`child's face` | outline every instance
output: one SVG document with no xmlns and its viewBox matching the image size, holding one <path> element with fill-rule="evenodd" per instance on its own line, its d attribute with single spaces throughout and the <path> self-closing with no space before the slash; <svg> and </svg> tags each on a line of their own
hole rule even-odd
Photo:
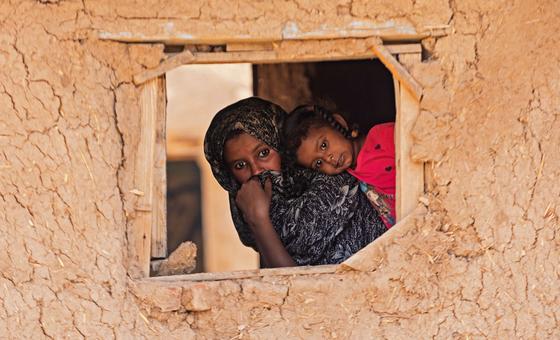
<svg viewBox="0 0 560 340">
<path fill-rule="evenodd" d="M 280 171 L 281 167 L 281 159 L 279 153 L 273 149 L 267 144 L 246 133 L 243 133 L 230 139 L 225 143 L 224 150 L 224 159 L 235 179 L 240 184 L 244 183 L 253 176 L 261 173 L 266 170 Z"/>
<path fill-rule="evenodd" d="M 329 126 L 311 127 L 308 132 L 297 151 L 297 159 L 299 164 L 305 167 L 317 170 L 328 175 L 336 175 L 346 170 L 353 164 L 354 156 L 354 150 L 352 141 L 346 138 L 340 133 Z"/>
</svg>

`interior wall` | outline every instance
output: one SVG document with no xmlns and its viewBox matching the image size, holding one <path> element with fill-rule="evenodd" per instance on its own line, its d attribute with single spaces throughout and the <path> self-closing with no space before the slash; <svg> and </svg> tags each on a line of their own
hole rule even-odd
<svg viewBox="0 0 560 340">
<path fill-rule="evenodd" d="M 254 82 L 253 83 L 255 95 L 274 102 L 289 112 L 299 105 L 305 104 L 309 102 L 312 96 L 309 83 L 309 78 L 306 73 L 306 64 L 302 63 L 283 63 L 281 64 L 259 64 L 253 65 Z"/>
<path fill-rule="evenodd" d="M 307 104 L 318 104 L 334 112 L 338 112 L 344 115 L 348 121 L 357 125 L 362 133 L 366 134 L 373 125 L 387 122 L 395 121 L 395 98 L 393 77 L 387 68 L 377 59 L 364 60 L 317 62 L 254 65 L 255 81 L 255 94 L 278 103 L 289 111 L 300 105 Z"/>
<path fill-rule="evenodd" d="M 0 131 L 0 334 L 8 338 L 194 338 L 239 337 L 398 338 L 560 338 L 558 206 L 560 188 L 555 184 L 559 175 L 560 58 L 559 54 L 560 8 L 556 1 L 384 1 L 245 1 L 174 1 L 164 5 L 156 1 L 36 1 L 0 2 Z M 107 32 L 121 32 L 123 36 L 169 34 L 279 37 L 345 28 L 390 27 L 403 24 L 427 34 L 443 28 L 448 36 L 424 38 L 426 61 L 409 69 L 424 88 L 420 115 L 415 124 L 412 157 L 427 162 L 432 180 L 419 212 L 408 226 L 378 249 L 374 272 L 271 277 L 184 284 L 160 283 L 143 292 L 141 284 L 127 277 L 127 222 L 136 215 L 133 177 L 139 126 L 138 89 L 132 81 L 132 75 L 156 67 L 163 57 L 161 45 L 126 44 L 98 39 Z"/>
<path fill-rule="evenodd" d="M 167 255 L 172 254 L 183 242 L 188 241 L 193 242 L 196 246 L 196 264 L 193 272 L 204 272 L 204 248 L 203 235 L 201 179 L 200 169 L 196 161 L 191 159 L 173 160 L 166 161 L 166 182 L 167 192 L 166 197 L 167 219 Z"/>
</svg>

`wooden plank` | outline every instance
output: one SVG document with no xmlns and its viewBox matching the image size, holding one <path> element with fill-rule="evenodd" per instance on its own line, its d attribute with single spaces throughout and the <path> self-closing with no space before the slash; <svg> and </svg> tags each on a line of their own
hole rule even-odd
<svg viewBox="0 0 560 340">
<path fill-rule="evenodd" d="M 174 55 L 163 62 L 155 68 L 134 76 L 133 79 L 135 84 L 138 85 L 142 84 L 147 81 L 158 77 L 175 68 L 185 64 L 189 64 L 193 63 L 196 58 L 190 50 L 186 50 L 182 52 Z"/>
<path fill-rule="evenodd" d="M 400 183 L 401 169 L 401 161 L 402 155 L 400 151 L 401 149 L 401 122 L 402 118 L 401 107 L 401 91 L 400 82 L 397 78 L 393 77 L 394 92 L 395 98 L 395 106 L 396 110 L 395 125 L 394 137 L 395 149 L 395 162 L 397 171 L 396 172 L 396 184 L 395 197 L 396 201 L 395 205 L 396 211 L 396 221 L 397 223 L 402 220 L 401 218 L 400 209 L 402 197 L 401 190 L 402 187 Z"/>
<path fill-rule="evenodd" d="M 276 63 L 306 62 L 347 60 L 370 59 L 377 57 L 371 49 L 373 39 L 354 39 L 349 42 L 355 42 L 356 48 L 333 50 L 327 46 L 323 46 L 312 41 L 302 42 L 290 42 L 290 46 L 284 48 L 282 44 L 276 46 L 274 51 L 248 51 L 226 52 L 197 52 L 185 51 L 172 56 L 167 59 L 155 68 L 143 72 L 134 76 L 134 83 L 138 85 L 143 83 L 148 80 L 159 76 L 181 65 L 196 64 L 235 63 L 251 63 L 255 64 Z M 395 44 L 393 45 L 387 45 L 384 51 L 389 54 L 412 53 L 421 50 L 420 44 Z M 315 43 L 318 47 L 314 53 L 301 53 L 297 46 L 294 49 L 294 44 L 299 45 L 302 47 Z M 342 45 L 343 41 L 338 42 Z"/>
<path fill-rule="evenodd" d="M 271 42 L 266 42 L 262 43 L 228 43 L 226 46 L 226 51 L 230 52 L 243 51 L 266 51 L 273 50 L 273 43 Z"/>
<path fill-rule="evenodd" d="M 417 101 L 421 100 L 423 89 L 422 91 L 422 87 L 410 74 L 397 60 L 385 46 L 381 44 L 373 44 L 372 48 L 374 53 L 393 75 L 396 78 L 407 88 Z M 411 54 L 414 56 L 417 54 Z"/>
<path fill-rule="evenodd" d="M 432 189 L 430 187 L 434 185 L 433 172 L 435 164 L 432 160 L 431 162 L 424 163 L 424 192 L 428 192 Z"/>
<path fill-rule="evenodd" d="M 411 157 L 411 148 L 413 143 L 411 135 L 412 127 L 419 113 L 420 108 L 419 101 L 416 97 L 404 83 L 399 80 L 399 101 L 396 120 L 396 154 L 397 168 L 396 191 L 397 196 L 396 201 L 397 219 L 400 220 L 414 210 L 418 203 L 418 198 L 424 193 L 424 167 L 422 162 L 413 161 Z M 421 62 L 421 54 L 408 54 L 399 56 L 399 60 L 408 65 Z"/>
<path fill-rule="evenodd" d="M 153 208 L 152 221 L 152 227 L 151 258 L 163 258 L 167 257 L 167 237 L 166 204 L 166 194 L 167 190 L 166 185 L 166 98 L 165 75 L 163 75 L 158 78 L 157 108 L 155 126 L 154 168 L 153 197 L 152 204 Z"/>
<path fill-rule="evenodd" d="M 276 44 L 276 49 L 278 49 L 279 43 L 267 42 L 263 42 L 259 43 L 228 43 L 226 47 L 226 52 L 245 51 L 267 51 L 274 50 Z M 406 44 L 394 44 L 384 45 L 392 54 L 421 53 L 421 44 L 417 43 L 408 43 Z M 343 42 L 353 40 L 359 40 L 357 39 L 343 39 Z M 308 44 L 312 41 L 307 41 Z"/>
<path fill-rule="evenodd" d="M 339 265 L 320 265 L 318 266 L 311 266 L 291 267 L 248 270 L 227 272 L 211 273 L 202 273 L 181 275 L 153 277 L 148 280 L 153 281 L 170 282 L 191 281 L 214 281 L 225 280 L 242 279 L 267 276 L 267 277 L 274 276 L 310 275 L 335 273 Z"/>
<path fill-rule="evenodd" d="M 393 55 L 398 54 L 398 55 L 412 53 L 421 53 L 422 49 L 421 44 L 417 43 L 410 43 L 406 44 L 386 44 L 384 45 L 387 50 Z"/>
<path fill-rule="evenodd" d="M 131 223 L 131 229 L 128 234 L 131 265 L 129 269 L 129 275 L 133 278 L 149 277 L 149 272 L 151 248 L 153 197 L 154 165 L 154 155 L 156 134 L 155 131 L 158 107 L 158 95 L 161 85 L 161 79 L 157 78 L 147 82 L 142 86 L 140 96 L 140 104 L 141 108 L 140 119 L 140 138 L 137 149 L 134 179 L 134 189 L 144 194 L 139 196 L 136 205 L 136 213 Z"/>
</svg>

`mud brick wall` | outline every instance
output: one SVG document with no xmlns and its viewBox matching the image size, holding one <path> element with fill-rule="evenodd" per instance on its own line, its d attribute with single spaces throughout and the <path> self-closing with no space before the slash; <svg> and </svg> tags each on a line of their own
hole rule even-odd
<svg viewBox="0 0 560 340">
<path fill-rule="evenodd" d="M 560 121 L 560 7 L 556 1 L 362 1 L 171 1 L 162 6 L 160 1 L 21 0 L 0 3 L 0 338 L 191 338 L 284 338 L 288 337 L 345 338 L 385 337 L 390 338 L 560 338 L 559 238 L 558 233 Z M 449 25 L 447 36 L 423 39 L 425 61 L 409 70 L 425 89 L 419 116 L 412 131 L 415 139 L 412 156 L 427 163 L 431 180 L 424 202 L 406 232 L 400 233 L 383 248 L 374 272 L 271 277 L 198 283 L 178 282 L 159 283 L 133 281 L 127 276 L 126 227 L 133 210 L 132 177 L 139 122 L 138 88 L 132 83 L 132 75 L 156 66 L 164 56 L 161 44 L 130 44 L 100 40 L 100 33 L 140 31 L 152 34 L 173 30 L 200 35 L 226 35 L 281 36 L 297 30 L 304 32 L 366 22 L 408 24 L 420 31 L 439 25 Z"/>
</svg>

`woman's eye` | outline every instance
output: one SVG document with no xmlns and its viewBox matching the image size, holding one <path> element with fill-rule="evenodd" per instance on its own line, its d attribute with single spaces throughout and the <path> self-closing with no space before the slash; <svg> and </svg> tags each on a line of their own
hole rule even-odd
<svg viewBox="0 0 560 340">
<path fill-rule="evenodd" d="M 267 148 L 262 150 L 258 153 L 259 158 L 264 158 L 268 156 L 270 152 L 271 151 Z"/>
<path fill-rule="evenodd" d="M 316 169 L 320 168 L 322 164 L 322 160 L 316 160 L 314 166 Z"/>
<path fill-rule="evenodd" d="M 234 168 L 238 170 L 239 170 L 245 167 L 246 163 L 243 161 L 239 161 L 234 164 Z"/>
<path fill-rule="evenodd" d="M 325 141 L 323 141 L 320 145 L 321 150 L 324 150 L 322 151 L 326 150 L 327 146 L 328 148 L 328 143 Z"/>
</svg>

